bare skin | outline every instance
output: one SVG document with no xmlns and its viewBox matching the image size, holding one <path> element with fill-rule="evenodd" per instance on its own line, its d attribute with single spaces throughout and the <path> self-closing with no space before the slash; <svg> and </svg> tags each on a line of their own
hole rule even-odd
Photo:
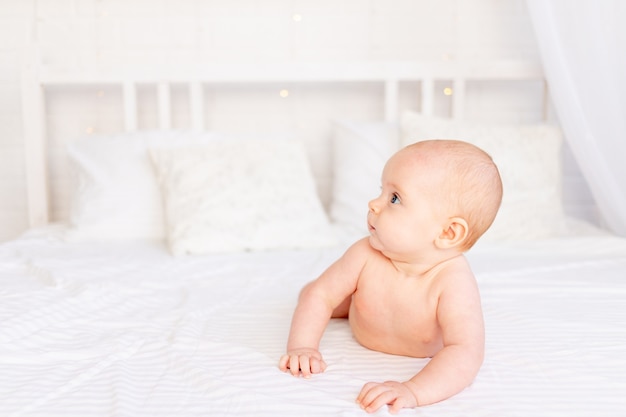
<svg viewBox="0 0 626 417">
<path fill-rule="evenodd" d="M 286 353 L 279 361 L 279 368 L 296 376 L 310 377 L 325 370 L 326 364 L 319 350 L 319 342 L 331 317 L 347 317 L 357 342 L 370 349 L 392 354 L 432 359 L 408 381 L 370 382 L 364 385 L 355 401 L 370 414 L 387 404 L 392 412 L 441 401 L 461 391 L 473 381 L 483 361 L 484 349 L 484 326 L 479 291 L 474 277 L 461 249 L 467 234 L 468 224 L 462 217 L 446 215 L 438 206 L 429 203 L 437 191 L 432 173 L 439 168 L 410 152 L 401 151 L 389 161 L 384 170 L 381 196 L 369 203 L 368 221 L 370 236 L 356 242 L 318 278 L 303 288 L 293 317 Z"/>
</svg>

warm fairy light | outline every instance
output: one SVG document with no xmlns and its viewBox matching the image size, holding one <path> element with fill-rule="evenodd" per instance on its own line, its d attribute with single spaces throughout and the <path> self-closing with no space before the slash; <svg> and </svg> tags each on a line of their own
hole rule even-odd
<svg viewBox="0 0 626 417">
<path fill-rule="evenodd" d="M 88 134 L 93 134 L 95 130 L 93 127 L 88 127 L 85 129 L 85 133 Z"/>
<path fill-rule="evenodd" d="M 97 93 L 97 97 L 100 98 L 102 98 L 104 96 L 104 92 L 103 90 L 99 90 Z"/>
<path fill-rule="evenodd" d="M 298 14 L 293 14 L 292 19 L 296 22 L 300 22 L 302 19 L 302 15 Z"/>
<path fill-rule="evenodd" d="M 453 93 L 453 89 L 450 87 L 445 87 L 443 90 L 443 94 L 447 96 L 451 96 Z"/>
<path fill-rule="evenodd" d="M 281 91 L 280 89 L 279 95 L 283 98 L 287 98 L 289 95 L 289 91 L 286 89 L 282 89 Z"/>
</svg>

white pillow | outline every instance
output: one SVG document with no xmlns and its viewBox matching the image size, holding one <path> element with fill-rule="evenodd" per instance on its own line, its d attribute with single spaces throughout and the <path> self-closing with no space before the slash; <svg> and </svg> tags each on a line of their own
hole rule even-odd
<svg viewBox="0 0 626 417">
<path fill-rule="evenodd" d="M 333 162 L 332 198 L 330 208 L 330 216 L 332 221 L 351 232 L 367 234 L 366 218 L 369 201 L 378 196 L 380 192 L 382 170 L 387 160 L 398 148 L 398 125 L 384 122 L 358 122 L 343 120 L 335 120 L 333 124 L 332 154 Z"/>
<path fill-rule="evenodd" d="M 204 145 L 167 150 L 155 149 L 150 152 L 162 193 L 165 206 L 168 242 L 171 252 L 175 255 L 289 248 L 297 248 L 327 246 L 335 243 L 329 223 L 318 196 L 304 148 L 300 142 L 279 140 L 254 141 L 246 140 L 220 140 Z"/>
<path fill-rule="evenodd" d="M 79 139 L 68 146 L 68 153 L 73 172 L 72 189 L 70 193 L 70 208 L 68 240 L 143 239 L 165 239 L 164 217 L 160 192 L 147 152 L 148 148 L 159 147 L 167 148 L 207 142 L 213 139 L 213 134 L 181 131 L 147 131 L 107 136 L 90 136 Z"/>
<path fill-rule="evenodd" d="M 402 146 L 425 139 L 455 139 L 467 141 L 481 148 L 491 155 L 498 167 L 502 178 L 504 191 L 502 204 L 495 221 L 482 239 L 494 241 L 501 240 L 525 240 L 555 237 L 563 234 L 566 228 L 562 197 L 562 180 L 561 157 L 562 133 L 557 127 L 545 125 L 517 125 L 513 126 L 470 123 L 425 116 L 412 112 L 405 112 L 402 117 L 401 128 L 401 138 Z"/>
</svg>

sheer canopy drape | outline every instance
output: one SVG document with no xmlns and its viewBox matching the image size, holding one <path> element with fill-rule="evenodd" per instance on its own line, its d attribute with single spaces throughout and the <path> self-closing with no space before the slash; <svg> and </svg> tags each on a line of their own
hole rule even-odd
<svg viewBox="0 0 626 417">
<path fill-rule="evenodd" d="M 626 24 L 626 0 L 527 0 L 528 9 L 535 31 L 543 65 L 551 96 L 560 123 L 572 151 L 591 189 L 606 227 L 618 235 L 626 236 Z"/>
</svg>

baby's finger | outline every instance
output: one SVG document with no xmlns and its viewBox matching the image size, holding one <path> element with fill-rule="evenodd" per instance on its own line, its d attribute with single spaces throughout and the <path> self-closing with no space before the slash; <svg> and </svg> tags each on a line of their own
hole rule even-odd
<svg viewBox="0 0 626 417">
<path fill-rule="evenodd" d="M 304 378 L 310 378 L 311 376 L 311 368 L 310 359 L 308 355 L 300 355 L 299 362 L 300 369 Z"/>
<path fill-rule="evenodd" d="M 380 393 L 376 397 L 371 400 L 368 405 L 365 405 L 365 409 L 368 413 L 372 413 L 376 411 L 384 405 L 393 403 L 397 398 L 397 394 L 392 390 L 386 390 Z"/>
<path fill-rule="evenodd" d="M 411 407 L 411 401 L 405 397 L 401 396 L 399 396 L 391 405 L 390 403 L 389 412 L 392 414 L 396 414 L 403 408 L 407 407 Z"/>
<path fill-rule="evenodd" d="M 284 372 L 287 371 L 288 367 L 289 359 L 290 359 L 289 355 L 282 355 L 279 361 L 279 369 Z"/>
<path fill-rule="evenodd" d="M 297 355 L 291 355 L 289 359 L 289 367 L 290 371 L 293 376 L 298 376 L 300 371 L 299 356 Z"/>
<path fill-rule="evenodd" d="M 373 382 L 367 382 L 362 388 L 358 396 L 357 397 L 356 402 L 360 404 L 364 401 L 364 399 L 371 389 L 380 384 Z"/>
<path fill-rule="evenodd" d="M 384 405 L 393 402 L 396 396 L 395 392 L 388 386 L 378 383 L 366 383 L 361 392 L 357 398 L 357 402 L 359 402 L 361 407 L 370 413 L 375 411 Z"/>
<path fill-rule="evenodd" d="M 315 374 L 323 372 L 325 370 L 326 366 L 325 362 L 322 360 L 311 356 L 310 361 L 310 365 L 311 373 Z"/>
</svg>

